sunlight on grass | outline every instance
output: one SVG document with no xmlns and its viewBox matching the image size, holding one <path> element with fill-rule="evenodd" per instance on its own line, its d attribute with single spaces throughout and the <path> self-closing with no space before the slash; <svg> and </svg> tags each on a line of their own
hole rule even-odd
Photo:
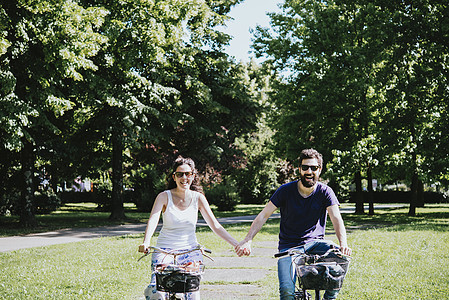
<svg viewBox="0 0 449 300">
<path fill-rule="evenodd" d="M 419 207 L 417 217 L 407 217 L 407 209 L 397 209 L 386 211 L 379 211 L 373 216 L 364 215 L 360 216 L 345 214 L 344 219 L 351 229 L 348 239 L 354 253 L 352 262 L 342 290 L 338 299 L 396 299 L 446 299 L 449 294 L 449 274 L 446 270 L 449 255 L 446 248 L 449 243 L 449 204 Z M 143 239 L 143 234 L 114 238 L 103 238 L 74 243 L 0 253 L 0 299 L 142 299 L 143 290 L 148 283 L 150 259 L 148 257 L 138 262 L 139 254 L 136 249 Z M 213 256 L 234 256 L 232 247 L 214 234 L 207 228 L 199 228 L 198 233 L 198 241 L 213 251 Z M 263 293 L 265 299 L 277 299 L 278 284 L 275 271 L 255 283 Z M 255 242 L 274 241 L 278 239 L 279 220 L 270 220 L 256 237 Z M 249 224 L 225 226 L 236 239 L 242 239 L 249 228 Z"/>
<path fill-rule="evenodd" d="M 354 259 L 350 266 L 351 270 L 346 280 L 344 290 L 352 295 L 347 299 L 434 299 L 449 295 L 449 276 L 445 269 L 449 256 L 445 249 L 449 242 L 449 233 L 445 232 L 422 230 L 414 230 L 411 225 L 408 229 L 404 228 L 397 230 L 393 228 L 357 232 L 350 235 L 350 244 L 354 250 Z"/>
<path fill-rule="evenodd" d="M 211 205 L 211 209 L 212 209 L 216 217 L 229 217 L 233 216 L 252 215 L 256 215 L 262 210 L 265 205 L 245 204 L 241 204 L 237 205 L 234 211 L 223 211 L 225 212 L 218 211 L 215 205 Z"/>
</svg>

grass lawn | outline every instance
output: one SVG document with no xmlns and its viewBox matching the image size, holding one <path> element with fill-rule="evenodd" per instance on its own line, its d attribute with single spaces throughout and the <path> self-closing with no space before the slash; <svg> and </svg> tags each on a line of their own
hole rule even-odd
<svg viewBox="0 0 449 300">
<path fill-rule="evenodd" d="M 448 299 L 449 291 L 449 274 L 446 267 L 449 257 L 447 250 L 449 243 L 449 205 L 429 205 L 424 208 L 417 208 L 417 217 L 407 217 L 407 209 L 395 209 L 377 212 L 375 216 L 343 214 L 349 232 L 348 239 L 354 253 L 352 262 L 342 290 L 338 299 L 395 299 Z M 139 254 L 135 251 L 144 236 L 140 235 L 112 238 L 103 238 L 74 243 L 0 253 L 0 299 L 142 299 L 142 292 L 149 279 L 148 259 L 137 262 Z M 198 230 L 198 240 L 216 253 L 231 247 L 206 228 L 202 228 Z M 278 220 L 271 220 L 256 237 L 256 241 L 277 240 L 278 228 Z M 238 239 L 243 238 L 250 225 L 233 225 L 226 228 Z M 276 290 L 266 294 L 265 299 L 276 299 Z M 262 279 L 259 286 L 269 286 L 267 279 Z M 274 290 L 278 280 L 274 277 L 270 279 Z M 251 211 L 250 207 L 241 209 Z"/>
</svg>

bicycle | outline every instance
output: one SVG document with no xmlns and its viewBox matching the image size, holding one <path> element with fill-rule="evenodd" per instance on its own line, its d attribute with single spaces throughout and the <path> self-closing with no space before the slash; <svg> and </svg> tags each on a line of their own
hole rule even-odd
<svg viewBox="0 0 449 300">
<path fill-rule="evenodd" d="M 211 257 L 205 253 L 211 254 L 211 250 L 205 248 L 200 245 L 196 247 L 186 251 L 171 250 L 169 251 L 156 247 L 150 246 L 148 251 L 146 251 L 144 255 L 138 259 L 138 261 L 150 254 L 157 252 L 165 254 L 173 257 L 173 263 L 165 264 L 156 264 L 152 270 L 156 276 L 156 288 L 158 291 L 166 293 L 166 300 L 184 299 L 182 297 L 178 299 L 178 294 L 184 294 L 191 292 L 199 291 L 200 281 L 204 272 L 205 266 L 202 262 L 182 264 L 178 264 L 177 259 L 178 256 L 195 251 L 200 251 L 202 255 L 214 261 Z M 141 248 L 139 252 L 143 252 Z"/>
<path fill-rule="evenodd" d="M 320 300 L 320 290 L 334 290 L 341 289 L 344 279 L 347 273 L 351 257 L 343 255 L 338 248 L 331 248 L 324 255 L 302 253 L 304 252 L 295 249 L 291 249 L 287 251 L 275 254 L 274 257 L 278 258 L 289 254 L 292 258 L 292 262 L 295 266 L 298 282 L 298 286 L 295 285 L 295 299 L 300 300 L 312 300 L 311 295 L 306 290 L 315 290 L 315 300 Z"/>
</svg>

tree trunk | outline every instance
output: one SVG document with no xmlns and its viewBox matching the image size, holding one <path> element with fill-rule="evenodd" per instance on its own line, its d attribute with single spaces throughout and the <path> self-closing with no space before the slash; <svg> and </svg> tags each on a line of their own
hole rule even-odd
<svg viewBox="0 0 449 300">
<path fill-rule="evenodd" d="M 424 191 L 424 186 L 422 180 L 418 180 L 417 198 L 417 207 L 423 207 L 425 206 Z"/>
<path fill-rule="evenodd" d="M 415 148 L 411 154 L 412 157 L 413 171 L 411 183 L 411 191 L 410 204 L 408 216 L 415 216 L 416 214 L 416 209 L 418 194 L 418 180 L 419 182 L 417 167 L 417 153 Z M 411 123 L 411 135 L 412 143 L 416 140 L 415 135 L 416 133 L 414 123 Z"/>
<path fill-rule="evenodd" d="M 367 170 L 368 189 L 368 195 L 369 211 L 369 215 L 374 215 L 374 193 L 373 186 L 372 169 L 370 165 Z"/>
<path fill-rule="evenodd" d="M 416 208 L 418 192 L 418 176 L 416 172 L 415 171 L 412 177 L 411 190 L 410 206 L 408 215 L 411 216 L 415 216 L 416 214 Z"/>
<path fill-rule="evenodd" d="M 124 220 L 126 217 L 124 211 L 122 192 L 123 188 L 123 174 L 122 170 L 123 158 L 123 135 L 120 129 L 120 126 L 114 126 L 112 133 L 112 145 L 113 149 L 112 160 L 112 197 L 111 214 L 109 218 L 113 220 Z"/>
<path fill-rule="evenodd" d="M 364 214 L 364 208 L 363 193 L 362 188 L 361 175 L 360 171 L 357 171 L 355 174 L 356 194 L 356 203 L 355 214 Z"/>
<path fill-rule="evenodd" d="M 20 225 L 23 227 L 33 227 L 38 225 L 37 221 L 35 217 L 34 210 L 34 162 L 35 164 L 33 149 L 33 145 L 25 140 L 24 146 L 21 152 L 22 176 L 23 181 L 22 182 L 20 201 L 19 205 L 20 209 L 19 216 L 20 214 Z"/>
</svg>

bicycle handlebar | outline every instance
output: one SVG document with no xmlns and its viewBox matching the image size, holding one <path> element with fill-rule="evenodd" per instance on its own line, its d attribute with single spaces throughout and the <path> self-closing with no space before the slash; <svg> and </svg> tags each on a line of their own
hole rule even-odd
<svg viewBox="0 0 449 300">
<path fill-rule="evenodd" d="M 144 249 L 143 245 L 140 245 L 138 251 L 144 253 L 144 255 L 138 259 L 140 260 L 144 257 L 152 253 L 157 252 L 158 252 L 169 255 L 176 256 L 189 253 L 195 251 L 201 251 L 204 256 L 205 256 L 213 261 L 213 259 L 205 253 L 211 254 L 213 252 L 209 249 L 207 249 L 198 244 L 196 247 L 185 251 L 173 250 L 165 250 L 158 247 L 152 246 L 146 249 Z"/>
<path fill-rule="evenodd" d="M 284 251 L 286 252 L 281 252 L 274 254 L 274 257 L 277 258 L 290 254 L 290 252 L 288 251 Z"/>
<path fill-rule="evenodd" d="M 277 258 L 288 255 L 295 255 L 310 256 L 308 257 L 314 256 L 318 256 L 315 254 L 310 254 L 299 251 L 295 249 L 289 249 L 289 250 L 282 252 L 281 252 L 274 254 L 274 257 Z M 332 253 L 337 254 L 335 255 L 348 258 L 352 258 L 349 256 L 343 255 L 340 250 L 341 249 L 336 248 L 332 248 L 322 255 L 317 255 L 321 257 L 325 257 Z"/>
</svg>

